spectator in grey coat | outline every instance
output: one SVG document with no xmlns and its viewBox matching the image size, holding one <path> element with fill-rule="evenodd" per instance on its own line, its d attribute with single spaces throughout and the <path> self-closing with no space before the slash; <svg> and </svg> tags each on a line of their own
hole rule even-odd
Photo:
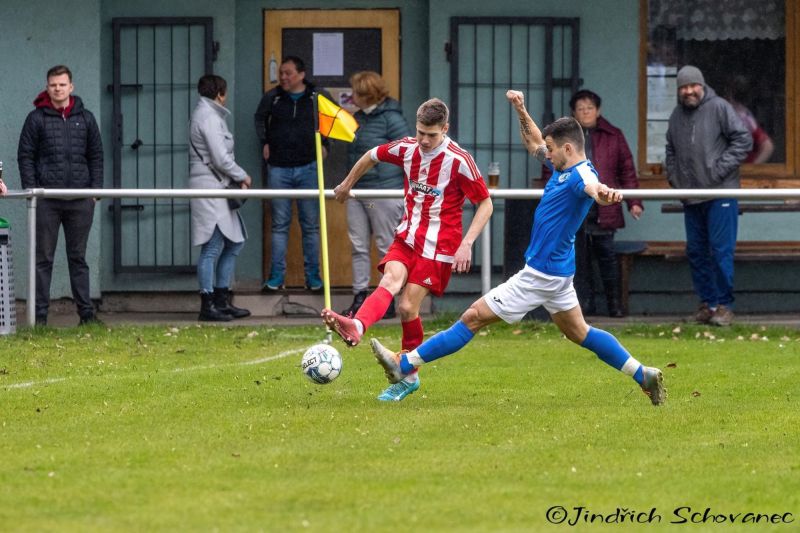
<svg viewBox="0 0 800 533">
<path fill-rule="evenodd" d="M 235 268 L 235 263 L 247 237 L 245 225 L 237 209 L 231 209 L 226 198 L 194 198 L 190 200 L 191 210 L 191 238 L 193 246 L 202 246 L 197 268 L 201 300 L 200 321 L 225 321 L 249 316 L 251 311 L 233 306 L 230 286 Z M 188 188 L 201 189 L 225 189 L 232 181 L 246 189 L 252 185 L 251 177 L 235 162 L 233 137 L 227 126 L 226 119 L 230 112 L 225 106 L 227 98 L 227 83 L 221 76 L 205 75 L 198 81 L 198 91 L 200 97 L 191 117 L 189 136 L 191 147 L 189 151 L 190 176 Z"/>
<path fill-rule="evenodd" d="M 701 71 L 692 65 L 681 67 L 677 75 L 678 104 L 670 116 L 667 134 L 666 165 L 668 182 L 672 188 L 723 189 L 735 189 L 740 187 L 739 167 L 752 147 L 752 138 L 733 107 L 706 85 Z M 733 303 L 734 255 L 737 237 L 738 203 L 735 198 L 723 198 L 709 200 L 683 199 L 687 258 L 690 265 L 694 289 L 700 300 L 700 305 L 694 317 L 697 322 L 723 326 L 730 325 L 733 320 Z"/>
<path fill-rule="evenodd" d="M 351 243 L 354 299 L 351 305 L 341 313 L 346 316 L 355 315 L 368 295 L 371 267 L 370 249 L 373 236 L 380 256 L 385 256 L 394 239 L 394 231 L 402 218 L 404 207 L 402 198 L 392 199 L 355 199 L 347 202 L 348 233 Z M 354 115 L 359 125 L 354 142 L 348 144 L 348 171 L 365 152 L 376 146 L 411 135 L 411 130 L 403 116 L 401 107 L 398 101 L 390 97 L 384 81 L 378 73 L 371 71 L 360 71 L 351 76 L 350 83 L 353 90 L 353 101 L 360 108 Z M 359 180 L 356 189 L 404 189 L 404 169 L 387 163 L 379 163 Z M 389 318 L 397 315 L 393 300 L 385 316 Z"/>
</svg>

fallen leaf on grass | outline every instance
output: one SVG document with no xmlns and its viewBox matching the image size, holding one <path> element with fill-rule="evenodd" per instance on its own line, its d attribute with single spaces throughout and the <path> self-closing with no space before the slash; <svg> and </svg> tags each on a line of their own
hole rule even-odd
<svg viewBox="0 0 800 533">
<path fill-rule="evenodd" d="M 694 391 L 690 394 L 694 397 L 698 397 L 701 396 L 701 393 L 698 391 Z"/>
<path fill-rule="evenodd" d="M 666 368 L 675 368 L 677 367 L 677 363 L 671 362 L 666 365 Z"/>
</svg>

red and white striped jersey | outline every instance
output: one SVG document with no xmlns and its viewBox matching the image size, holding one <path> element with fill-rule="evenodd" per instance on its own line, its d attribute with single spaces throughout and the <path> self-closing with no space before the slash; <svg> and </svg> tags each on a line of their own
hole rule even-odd
<svg viewBox="0 0 800 533">
<path fill-rule="evenodd" d="M 406 180 L 404 187 L 405 195 L 405 211 L 401 222 L 395 230 L 396 238 L 401 239 L 422 257 L 452 264 L 462 237 L 462 208 L 465 197 L 475 204 L 490 196 L 487 187 L 471 155 L 447 136 L 440 146 L 429 153 L 422 153 L 415 137 L 407 137 L 371 149 L 371 160 L 394 164 L 403 168 Z"/>
</svg>

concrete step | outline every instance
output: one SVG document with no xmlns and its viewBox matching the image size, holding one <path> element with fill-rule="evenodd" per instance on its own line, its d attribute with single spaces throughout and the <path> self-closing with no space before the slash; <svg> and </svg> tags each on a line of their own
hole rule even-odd
<svg viewBox="0 0 800 533">
<path fill-rule="evenodd" d="M 118 292 L 104 293 L 102 299 L 98 304 L 99 313 L 197 313 L 200 306 L 200 298 L 196 292 Z M 290 289 L 274 293 L 265 294 L 255 291 L 234 292 L 234 302 L 236 306 L 249 309 L 254 316 L 262 317 L 299 316 L 318 317 L 324 305 L 324 296 L 307 291 Z M 339 290 L 330 295 L 332 307 L 335 311 L 340 311 L 348 307 L 352 303 L 353 293 Z M 51 302 L 51 313 L 59 314 L 76 312 L 71 299 L 62 299 Z M 421 309 L 422 314 L 432 313 L 432 301 L 429 295 L 423 302 Z M 17 301 L 17 316 L 24 321 L 25 313 L 25 301 Z"/>
</svg>

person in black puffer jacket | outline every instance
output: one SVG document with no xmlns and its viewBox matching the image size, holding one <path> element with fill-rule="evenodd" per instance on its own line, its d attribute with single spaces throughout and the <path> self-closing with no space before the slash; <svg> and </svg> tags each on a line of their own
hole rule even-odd
<svg viewBox="0 0 800 533">
<path fill-rule="evenodd" d="M 18 151 L 18 161 L 22 187 L 26 189 L 43 188 L 86 189 L 103 187 L 103 152 L 101 136 L 94 115 L 84 108 L 81 98 L 73 95 L 72 73 L 66 66 L 58 65 L 47 72 L 47 88 L 34 99 L 35 108 L 27 117 L 20 136 Z M 71 199 L 40 198 L 38 202 L 36 225 L 36 302 L 35 313 L 37 325 L 46 325 L 50 299 L 49 295 L 54 255 L 60 228 L 63 224 L 71 287 L 81 324 L 98 322 L 90 296 L 90 281 L 89 268 L 85 258 L 86 247 L 93 220 L 95 204 L 95 198 Z"/>
</svg>

